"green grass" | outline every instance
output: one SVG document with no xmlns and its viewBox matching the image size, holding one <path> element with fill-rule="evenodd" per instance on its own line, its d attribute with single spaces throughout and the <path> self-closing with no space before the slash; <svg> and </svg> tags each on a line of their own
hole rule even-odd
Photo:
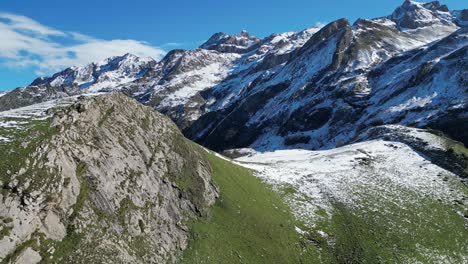
<svg viewBox="0 0 468 264">
<path fill-rule="evenodd" d="M 212 209 L 208 218 L 190 223 L 191 237 L 188 249 L 184 253 L 181 263 L 320 263 L 318 248 L 308 242 L 295 231 L 295 226 L 303 227 L 294 217 L 289 208 L 284 202 L 281 196 L 253 175 L 252 171 L 238 166 L 210 154 L 207 157 L 213 169 L 213 179 L 220 189 L 221 196 Z"/>
<path fill-rule="evenodd" d="M 464 156 L 465 159 L 468 159 L 468 150 L 462 143 L 446 138 L 445 141 L 445 146 L 447 150 L 448 151 L 452 152 L 457 155 Z"/>
<path fill-rule="evenodd" d="M 371 195 L 364 195 L 357 209 L 338 202 L 333 202 L 333 210 L 331 220 L 326 218 L 318 223 L 316 228 L 327 233 L 334 241 L 328 245 L 328 263 L 436 263 L 440 262 L 439 256 L 451 263 L 463 263 L 463 258 L 468 250 L 468 245 L 465 241 L 468 237 L 468 230 L 464 227 L 465 221 L 456 211 L 463 212 L 464 208 L 459 204 L 454 204 L 423 196 L 417 193 L 407 191 L 403 191 L 393 197 L 389 196 L 385 200 L 377 199 Z M 401 198 L 400 202 L 394 202 Z"/>
<path fill-rule="evenodd" d="M 6 236 L 9 236 L 10 234 L 10 232 L 12 228 L 10 227 L 4 226 L 2 222 L 2 227 L 0 231 L 0 239 L 2 239 Z"/>
</svg>

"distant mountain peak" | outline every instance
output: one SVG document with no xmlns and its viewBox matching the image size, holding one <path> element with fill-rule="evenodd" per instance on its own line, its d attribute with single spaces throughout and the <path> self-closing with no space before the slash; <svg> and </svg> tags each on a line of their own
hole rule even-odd
<svg viewBox="0 0 468 264">
<path fill-rule="evenodd" d="M 440 2 L 439 1 L 425 2 L 420 2 L 407 0 L 403 3 L 402 7 L 408 8 L 413 7 L 419 7 L 417 6 L 423 7 L 432 11 L 436 11 L 436 10 L 444 12 L 448 12 L 449 10 L 447 6 L 445 5 L 440 4 Z"/>
<path fill-rule="evenodd" d="M 263 40 L 251 35 L 248 31 L 242 30 L 239 34 L 231 35 L 221 32 L 216 33 L 209 38 L 205 43 L 199 47 L 203 49 L 214 50 L 225 53 L 245 53 L 250 51 L 259 45 L 258 44 Z"/>
<path fill-rule="evenodd" d="M 445 12 L 449 12 L 447 5 L 441 5 L 439 1 L 432 1 L 434 2 L 423 3 L 423 6 L 427 9 L 434 11 L 438 10 L 439 11 Z"/>
<path fill-rule="evenodd" d="M 413 1 L 405 0 L 405 2 L 394 11 L 388 18 L 395 22 L 400 28 L 414 29 L 422 27 L 429 26 L 436 24 L 454 25 L 452 24 L 453 18 L 449 11 L 448 7 L 445 5 L 441 5 L 439 1 L 436 1 L 424 3 Z"/>
</svg>

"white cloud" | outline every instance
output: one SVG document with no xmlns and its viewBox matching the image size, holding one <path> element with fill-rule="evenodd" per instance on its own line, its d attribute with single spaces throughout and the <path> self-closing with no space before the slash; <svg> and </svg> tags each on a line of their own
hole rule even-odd
<svg viewBox="0 0 468 264">
<path fill-rule="evenodd" d="M 161 46 L 163 48 L 174 48 L 187 47 L 198 46 L 206 42 L 206 40 L 201 40 L 201 41 L 183 42 L 172 42 L 166 43 Z"/>
<path fill-rule="evenodd" d="M 319 21 L 317 22 L 316 22 L 314 26 L 318 28 L 322 28 L 329 23 Z"/>
<path fill-rule="evenodd" d="M 71 66 L 82 66 L 92 62 L 99 61 L 112 56 L 122 55 L 126 53 L 130 53 L 144 57 L 151 57 L 158 60 L 166 53 L 160 48 L 152 46 L 146 42 L 128 39 L 105 40 L 75 32 L 71 32 L 61 31 L 41 24 L 27 17 L 17 15 L 13 14 L 0 12 L 0 51 L 1 67 L 18 68 L 33 67 L 38 75 L 49 74 Z"/>
<path fill-rule="evenodd" d="M 65 36 L 65 33 L 45 26 L 31 19 L 26 17 L 8 13 L 0 12 L 0 19 L 4 20 L 13 29 L 30 33 L 39 36 Z"/>
</svg>

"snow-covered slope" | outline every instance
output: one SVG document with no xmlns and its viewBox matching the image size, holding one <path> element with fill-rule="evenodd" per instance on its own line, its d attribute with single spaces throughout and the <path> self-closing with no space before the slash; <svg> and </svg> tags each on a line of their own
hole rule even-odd
<svg viewBox="0 0 468 264">
<path fill-rule="evenodd" d="M 35 80 L 31 85 L 49 85 L 53 87 L 75 85 L 90 92 L 94 92 L 107 89 L 111 90 L 119 85 L 133 81 L 144 75 L 156 62 L 151 58 L 140 58 L 131 54 L 126 54 L 122 56 L 109 58 L 100 62 L 90 64 L 84 67 L 72 67 L 67 69 L 48 78 L 44 78 L 42 77 Z"/>
<path fill-rule="evenodd" d="M 466 199 L 467 187 L 452 172 L 434 164 L 431 159 L 416 151 L 410 145 L 397 141 L 377 139 L 363 141 L 354 144 L 330 150 L 320 151 L 296 150 L 280 150 L 272 152 L 250 154 L 236 160 L 242 165 L 256 170 L 259 177 L 274 185 L 276 190 L 283 194 L 292 206 L 297 216 L 308 223 L 310 230 L 297 230 L 320 247 L 330 247 L 334 253 L 340 252 L 348 258 L 352 252 L 358 254 L 357 258 L 364 262 L 374 263 L 376 254 L 380 260 L 407 263 L 465 263 L 468 259 L 466 252 L 466 240 L 468 220 L 466 214 L 468 204 Z M 389 135 L 396 131 L 404 131 L 410 141 L 424 143 L 426 149 L 444 150 L 445 155 L 450 155 L 446 143 L 446 139 L 423 130 L 412 129 L 403 127 L 387 127 Z M 350 248 L 350 243 L 356 246 Z"/>
<path fill-rule="evenodd" d="M 437 1 L 423 3 L 407 0 L 405 1 L 402 6 L 398 7 L 394 12 L 389 18 L 397 23 L 398 27 L 402 29 L 415 29 L 421 27 L 436 25 L 453 25 L 453 18 L 446 5 L 442 5 Z"/>
<path fill-rule="evenodd" d="M 307 43 L 288 60 L 286 64 L 277 66 L 260 75 L 228 103 L 223 98 L 219 99 L 216 86 L 207 95 L 207 102 L 223 100 L 223 105 L 232 107 L 216 108 L 196 121 L 194 125 L 185 131 L 187 135 L 201 143 L 218 150 L 250 146 L 259 150 L 294 148 L 327 148 L 346 143 L 365 127 L 379 123 L 399 123 L 424 127 L 433 125 L 461 141 L 467 142 L 465 137 L 449 128 L 462 124 L 466 117 L 459 115 L 466 111 L 465 102 L 467 97 L 466 84 L 466 58 L 464 51 L 468 43 L 465 27 L 459 28 L 454 24 L 423 25 L 413 30 L 403 30 L 386 17 L 373 20 L 359 20 L 352 26 L 345 20 L 338 20 L 326 26 L 312 36 Z M 447 110 L 456 105 L 457 111 L 450 122 L 438 124 L 452 114 Z M 417 114 L 411 112 L 413 101 L 424 101 Z M 384 100 L 392 106 L 383 104 Z"/>
<path fill-rule="evenodd" d="M 100 62 L 92 63 L 83 67 L 72 67 L 55 74 L 51 77 L 40 77 L 35 80 L 28 86 L 15 89 L 10 92 L 0 100 L 0 110 L 6 110 L 55 99 L 85 93 L 89 93 L 118 90 L 119 85 L 131 82 L 144 76 L 148 70 L 157 63 L 152 58 L 140 58 L 131 54 L 124 54 L 126 55 L 109 58 Z"/>
</svg>

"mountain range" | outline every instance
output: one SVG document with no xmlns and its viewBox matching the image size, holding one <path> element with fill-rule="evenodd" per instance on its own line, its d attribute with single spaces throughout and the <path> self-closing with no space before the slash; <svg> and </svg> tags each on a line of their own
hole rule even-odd
<svg viewBox="0 0 468 264">
<path fill-rule="evenodd" d="M 72 67 L 46 78 L 42 77 L 33 81 L 30 86 L 17 89 L 0 98 L 0 109 L 5 110 L 59 97 L 87 93 L 120 91 L 170 117 L 189 138 L 217 151 L 233 148 L 251 147 L 258 150 L 267 150 L 298 147 L 312 149 L 329 148 L 347 143 L 364 128 L 377 124 L 397 124 L 435 128 L 467 144 L 468 138 L 451 128 L 466 128 L 467 68 L 467 10 L 451 11 L 439 2 L 423 3 L 406 1 L 389 16 L 369 20 L 360 19 L 351 24 L 345 18 L 335 21 L 321 28 L 309 28 L 299 32 L 289 32 L 258 38 L 244 31 L 237 35 L 216 33 L 196 50 L 172 50 L 159 62 L 149 58 L 139 58 L 130 54 L 111 58 L 82 67 Z"/>
<path fill-rule="evenodd" d="M 468 92 L 468 9 L 452 11 L 437 1 L 424 3 L 407 0 L 390 15 L 373 19 L 336 20 L 320 28 L 312 27 L 296 32 L 280 33 L 261 38 L 244 31 L 237 34 L 216 33 L 195 50 L 172 50 L 160 61 L 128 54 L 113 57 L 81 67 L 70 67 L 49 77 L 39 77 L 29 85 L 0 94 L 0 173 L 0 259 L 5 263 L 371 263 L 466 263 L 468 230 Z"/>
</svg>

